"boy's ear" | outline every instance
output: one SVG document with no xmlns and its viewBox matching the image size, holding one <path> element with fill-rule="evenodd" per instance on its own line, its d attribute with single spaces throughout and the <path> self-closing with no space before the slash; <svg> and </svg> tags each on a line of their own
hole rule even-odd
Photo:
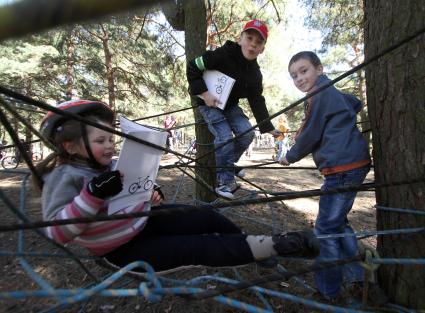
<svg viewBox="0 0 425 313">
<path fill-rule="evenodd" d="M 240 43 L 242 39 L 242 32 L 237 38 L 236 42 L 240 45 Z"/>
<path fill-rule="evenodd" d="M 323 65 L 321 64 L 317 66 L 317 70 L 318 74 L 321 74 L 319 75 L 323 74 Z"/>
</svg>

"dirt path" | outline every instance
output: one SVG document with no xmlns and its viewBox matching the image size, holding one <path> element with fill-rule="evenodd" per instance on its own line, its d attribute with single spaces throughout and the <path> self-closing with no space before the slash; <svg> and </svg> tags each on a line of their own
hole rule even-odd
<svg viewBox="0 0 425 313">
<path fill-rule="evenodd" d="M 41 288 L 24 270 L 26 261 L 33 270 L 55 288 L 87 288 L 93 282 L 73 260 L 57 256 L 63 253 L 33 231 L 25 231 L 24 241 L 19 241 L 18 232 L 0 232 L 0 251 L 3 255 L 0 259 L 1 276 L 0 281 L 0 292 L 24 290 L 36 290 Z M 314 197 L 267 204 L 233 208 L 223 212 L 249 233 L 272 234 L 273 227 L 286 231 L 312 227 L 318 210 L 318 198 Z M 147 301 L 142 297 L 123 297 L 119 298 L 97 297 L 88 302 L 81 312 L 228 312 L 242 312 L 213 300 L 191 301 L 167 295 L 161 302 L 154 304 Z M 316 170 L 267 170 L 247 169 L 247 179 L 267 190 L 280 191 L 298 191 L 321 188 L 322 179 Z M 168 200 L 175 198 L 177 203 L 192 203 L 194 184 L 189 178 L 181 176 L 179 170 L 169 169 L 159 172 L 158 181 L 162 187 Z M 241 268 L 237 272 L 232 268 L 217 269 L 203 268 L 178 272 L 170 277 L 184 281 L 203 275 L 219 275 L 237 280 L 251 280 L 275 272 L 252 264 Z M 360 192 L 357 198 L 349 218 L 356 231 L 375 230 L 374 192 Z M 26 298 L 21 300 L 11 299 L 2 301 L 0 312 L 38 312 L 52 307 L 55 302 L 49 298 Z M 0 189 L 18 207 L 22 176 L 0 173 Z M 286 282 L 269 283 L 262 286 L 278 291 L 288 292 L 302 296 L 308 296 L 310 291 L 301 286 L 299 282 L 292 280 Z M 40 220 L 40 197 L 31 187 L 26 200 L 27 215 L 33 220 Z M 309 308 L 274 298 L 270 298 L 269 302 L 276 312 L 313 312 Z M 245 157 L 238 164 L 245 166 L 271 161 L 272 150 L 255 151 L 250 159 Z M 261 307 L 265 307 L 256 295 L 248 291 L 229 294 L 229 297 Z M 19 221 L 5 204 L 1 201 L 1 224 L 16 223 Z M 112 273 L 97 265 L 91 260 L 84 259 L 82 262 L 97 276 L 101 278 Z M 17 251 L 19 242 L 23 243 L 23 249 L 27 254 L 23 260 L 13 256 L 3 256 Z M 127 284 L 122 281 L 113 285 L 116 288 L 137 288 L 139 283 L 133 281 Z M 282 265 L 288 268 L 300 266 L 299 262 L 283 260 Z M 214 281 L 205 283 L 205 288 L 214 289 L 224 285 Z M 314 166 L 312 159 L 308 158 L 293 166 Z M 162 159 L 162 165 L 175 163 L 176 159 L 168 155 Z M 80 310 L 80 303 L 59 312 L 76 312 Z M 314 286 L 310 274 L 301 278 L 310 286 Z M 73 245 L 69 246 L 72 251 L 81 255 L 86 254 Z M 54 258 L 41 255 L 35 256 L 34 253 L 57 254 Z M 241 182 L 243 189 L 254 189 L 249 184 Z M 366 241 L 374 246 L 374 237 Z M 373 179 L 373 173 L 369 173 L 368 180 Z M 239 196 L 247 191 L 241 190 Z"/>
</svg>

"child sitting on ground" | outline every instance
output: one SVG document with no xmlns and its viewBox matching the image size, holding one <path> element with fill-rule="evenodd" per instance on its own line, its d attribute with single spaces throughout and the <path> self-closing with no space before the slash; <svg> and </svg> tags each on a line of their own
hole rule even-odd
<svg viewBox="0 0 425 313">
<path fill-rule="evenodd" d="M 318 251 L 318 241 L 310 230 L 270 236 L 245 235 L 232 221 L 212 210 L 200 210 L 167 214 L 159 214 L 155 216 L 51 226 L 46 229 L 47 235 L 58 243 L 74 242 L 85 248 L 93 255 L 102 256 L 115 265 L 124 266 L 132 262 L 143 260 L 152 265 L 156 271 L 160 271 L 186 265 L 231 266 L 249 263 L 276 255 L 314 257 Z M 58 152 L 53 153 L 36 166 L 43 178 L 42 189 L 42 207 L 44 220 L 51 221 L 85 217 L 107 216 L 108 199 L 122 191 L 122 178 L 119 171 L 113 171 L 114 140 L 111 133 L 59 114 L 48 112 L 41 124 L 41 133 L 57 148 Z M 115 116 L 107 104 L 97 101 L 75 100 L 60 104 L 57 108 L 63 111 L 77 114 L 92 122 L 111 128 Z M 152 192 L 151 200 L 124 208 L 115 214 L 147 212 L 154 208 L 150 206 L 158 204 L 164 199 L 159 188 Z"/>
</svg>

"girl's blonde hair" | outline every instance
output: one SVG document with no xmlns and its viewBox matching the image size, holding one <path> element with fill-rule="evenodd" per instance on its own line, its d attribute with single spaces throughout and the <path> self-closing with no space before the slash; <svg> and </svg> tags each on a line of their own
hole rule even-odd
<svg viewBox="0 0 425 313">
<path fill-rule="evenodd" d="M 283 123 L 288 123 L 288 120 L 286 115 L 282 113 L 283 114 L 279 115 L 278 122 Z"/>
</svg>

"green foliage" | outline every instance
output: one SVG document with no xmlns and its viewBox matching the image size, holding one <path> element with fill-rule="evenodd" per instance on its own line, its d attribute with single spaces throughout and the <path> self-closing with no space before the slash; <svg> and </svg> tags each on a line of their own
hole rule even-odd
<svg viewBox="0 0 425 313">
<path fill-rule="evenodd" d="M 0 83 L 25 94 L 54 104 L 68 99 L 67 88 L 71 87 L 73 98 L 101 99 L 106 102 L 110 101 L 110 86 L 107 75 L 107 52 L 111 57 L 110 62 L 116 111 L 134 118 L 156 113 L 165 109 L 172 110 L 176 104 L 183 105 L 182 96 L 186 97 L 183 76 L 185 68 L 182 61 L 172 55 L 172 47 L 166 37 L 161 34 L 158 27 L 165 27 L 157 21 L 161 19 L 157 13 L 137 12 L 117 17 L 111 17 L 101 22 L 67 27 L 18 40 L 11 40 L 0 45 Z M 71 63 L 72 73 L 66 65 Z"/>
<path fill-rule="evenodd" d="M 245 0 L 241 1 L 221 0 L 209 0 L 207 7 L 207 18 L 208 40 L 207 45 L 209 48 L 222 45 L 227 40 L 236 40 L 239 36 L 242 28 L 245 23 L 252 19 L 260 19 L 267 23 L 269 26 L 273 26 L 276 22 L 280 22 L 281 16 L 285 8 L 286 0 L 274 1 L 274 2 L 259 0 L 260 1 Z"/>
<path fill-rule="evenodd" d="M 320 30 L 323 35 L 323 49 L 321 52 L 326 55 L 321 59 L 326 68 L 333 69 L 329 76 L 332 76 L 332 72 L 337 75 L 348 69 L 361 63 L 364 59 L 363 46 L 363 1 L 359 0 L 340 0 L 336 1 L 326 0 L 315 1 L 309 0 L 301 0 L 306 6 L 308 12 L 308 16 L 306 20 L 306 25 L 312 28 Z M 357 76 L 363 73 L 359 73 L 354 75 L 352 79 L 344 82 L 338 86 L 363 97 L 357 91 L 361 89 L 358 84 L 365 83 Z M 337 69 L 342 67 L 342 71 Z"/>
<path fill-rule="evenodd" d="M 330 0 L 322 0 L 318 1 L 308 0 L 301 0 L 306 5 L 309 15 L 306 22 L 308 26 L 322 31 L 324 38 L 323 44 L 329 47 L 337 45 L 361 45 L 363 42 L 363 1 L 359 0 L 340 0 L 336 1 Z"/>
<path fill-rule="evenodd" d="M 207 40 L 207 48 L 213 48 L 217 46 L 221 46 L 227 40 L 237 40 L 244 24 L 248 21 L 255 18 L 260 19 L 266 22 L 269 28 L 269 37 L 265 51 L 258 59 L 263 74 L 264 94 L 269 112 L 273 114 L 287 106 L 290 102 L 291 98 L 283 84 L 286 71 L 285 59 L 282 56 L 282 52 L 288 49 L 289 40 L 282 41 L 280 35 L 283 26 L 286 22 L 285 10 L 286 8 L 286 1 L 274 1 L 273 3 L 268 1 L 241 1 L 237 2 L 219 0 L 221 1 L 208 1 L 207 12 L 208 33 Z M 244 109 L 244 112 L 252 119 L 253 115 L 246 101 L 241 101 L 241 105 Z"/>
<path fill-rule="evenodd" d="M 100 99 L 113 105 L 118 114 L 123 114 L 131 118 L 137 118 L 190 107 L 190 98 L 187 91 L 184 37 L 183 33 L 173 30 L 158 10 L 154 9 L 150 11 L 142 10 L 109 17 L 95 22 L 66 26 L 43 33 L 5 42 L 0 45 L 0 84 L 10 86 L 14 89 L 25 94 L 50 103 L 56 103 L 72 98 Z M 208 32 L 208 39 L 211 46 L 219 45 L 228 39 L 236 40 L 244 23 L 253 18 L 259 18 L 265 20 L 271 28 L 280 22 L 283 15 L 286 1 L 254 1 L 246 0 L 236 3 L 230 0 L 208 1 L 210 5 L 207 15 L 209 25 Z M 265 92 L 269 108 L 272 113 L 282 108 L 282 104 L 287 102 L 288 98 L 277 80 L 265 80 Z M 191 110 L 175 114 L 179 121 L 180 125 L 194 122 Z M 144 122 L 162 127 L 162 118 L 153 118 Z M 272 62 L 259 60 L 267 73 L 267 67 L 277 68 Z M 42 115 L 33 115 L 34 125 L 38 125 Z"/>
<path fill-rule="evenodd" d="M 0 75 L 3 86 L 4 85 L 14 86 L 14 90 L 27 90 L 32 84 L 32 80 L 37 79 L 37 81 L 45 81 L 49 79 L 52 73 L 53 73 L 57 70 L 57 66 L 53 62 L 59 54 L 55 48 L 49 45 L 41 44 L 37 45 L 32 43 L 21 41 L 14 42 L 8 42 L 4 45 L 0 46 Z"/>
</svg>

